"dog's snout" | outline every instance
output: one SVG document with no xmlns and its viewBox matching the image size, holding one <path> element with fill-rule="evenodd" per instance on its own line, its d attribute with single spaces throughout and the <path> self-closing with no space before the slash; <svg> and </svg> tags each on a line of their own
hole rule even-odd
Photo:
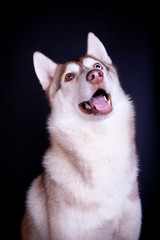
<svg viewBox="0 0 160 240">
<path fill-rule="evenodd" d="M 97 69 L 92 69 L 94 70 L 90 70 L 87 74 L 86 77 L 87 81 L 91 82 L 93 84 L 97 84 L 103 81 L 103 72 L 102 71 Z"/>
</svg>

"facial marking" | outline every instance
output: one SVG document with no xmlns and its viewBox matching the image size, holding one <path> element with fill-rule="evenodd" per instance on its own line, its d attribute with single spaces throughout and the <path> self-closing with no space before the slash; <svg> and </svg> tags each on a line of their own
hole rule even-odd
<svg viewBox="0 0 160 240">
<path fill-rule="evenodd" d="M 72 72 L 70 73 L 78 73 L 79 72 L 79 68 L 80 68 L 78 63 L 76 63 L 72 62 L 72 63 L 67 64 L 65 72 L 65 74 Z"/>
<path fill-rule="evenodd" d="M 95 63 L 99 62 L 98 61 L 89 57 L 86 58 L 85 57 L 82 63 L 86 68 L 92 69 Z"/>
</svg>

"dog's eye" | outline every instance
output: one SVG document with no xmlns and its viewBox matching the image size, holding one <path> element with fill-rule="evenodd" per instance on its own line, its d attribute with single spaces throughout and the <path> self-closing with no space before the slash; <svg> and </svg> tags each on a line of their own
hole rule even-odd
<svg viewBox="0 0 160 240">
<path fill-rule="evenodd" d="M 93 67 L 97 69 L 103 70 L 102 69 L 104 68 L 100 65 L 102 64 L 96 63 L 95 63 Z"/>
<path fill-rule="evenodd" d="M 74 73 L 69 73 L 65 75 L 65 82 L 70 81 L 74 78 L 75 74 L 74 76 Z"/>
</svg>

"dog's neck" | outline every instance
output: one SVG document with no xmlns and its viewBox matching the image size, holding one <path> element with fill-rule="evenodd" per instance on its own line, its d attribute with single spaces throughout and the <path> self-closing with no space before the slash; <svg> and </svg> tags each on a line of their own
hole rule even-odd
<svg viewBox="0 0 160 240">
<path fill-rule="evenodd" d="M 84 120 L 83 124 L 75 121 L 55 121 L 54 117 L 51 115 L 48 128 L 50 133 L 50 137 L 51 141 L 50 146 L 44 158 L 44 162 L 43 163 L 46 169 L 56 181 L 61 181 L 61 176 L 68 174 L 65 179 L 68 179 L 72 178 L 71 182 L 82 181 L 84 185 L 87 183 L 91 185 L 94 181 L 94 173 L 100 172 L 113 166 L 117 167 L 117 172 L 124 166 L 135 165 L 131 159 L 135 159 L 134 126 L 134 117 L 132 113 L 128 119 L 127 106 L 126 109 L 126 114 L 121 115 L 121 111 L 109 118 L 101 122 L 88 122 Z M 117 122 L 117 117 L 118 119 L 118 125 Z"/>
</svg>

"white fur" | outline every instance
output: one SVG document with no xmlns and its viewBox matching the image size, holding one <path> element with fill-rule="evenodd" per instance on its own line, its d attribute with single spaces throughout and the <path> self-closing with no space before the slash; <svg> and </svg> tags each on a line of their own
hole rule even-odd
<svg viewBox="0 0 160 240">
<path fill-rule="evenodd" d="M 141 220 L 141 208 L 140 201 L 137 190 L 134 188 L 137 178 L 138 171 L 136 149 L 134 141 L 134 108 L 131 102 L 122 89 L 119 83 L 118 77 L 115 70 L 107 71 L 103 64 L 104 84 L 107 93 L 111 94 L 113 108 L 112 112 L 106 116 L 99 116 L 89 115 L 82 113 L 78 106 L 80 102 L 88 100 L 93 94 L 92 86 L 86 79 L 87 72 L 92 69 L 97 60 L 88 56 L 89 55 L 98 55 L 96 59 L 104 60 L 105 55 L 105 63 L 112 64 L 102 44 L 91 32 L 88 37 L 88 48 L 87 57 L 84 57 L 81 63 L 68 63 L 62 75 L 61 83 L 61 87 L 53 94 L 54 81 L 50 83 L 48 91 L 51 107 L 51 112 L 48 122 L 48 130 L 50 134 L 50 146 L 44 156 L 43 164 L 47 178 L 46 182 L 41 175 L 34 181 L 28 193 L 27 204 L 27 211 L 33 224 L 29 229 L 29 234 L 23 231 L 23 240 L 34 240 L 38 239 L 47 240 L 132 240 L 138 240 L 140 232 Z M 72 81 L 65 82 L 65 74 L 72 72 L 75 76 Z M 23 229 L 25 226 L 26 216 L 23 221 Z M 43 179 L 43 188 L 40 184 Z M 46 81 L 40 80 L 42 84 Z"/>
<path fill-rule="evenodd" d="M 41 53 L 39 52 L 35 52 L 33 56 L 34 65 L 35 71 L 37 75 L 44 90 L 46 90 L 48 87 L 53 78 L 54 73 L 57 67 L 57 64 L 55 63 L 47 57 Z"/>
<path fill-rule="evenodd" d="M 103 62 L 107 62 L 111 64 L 112 62 L 106 50 L 103 45 L 100 41 L 94 34 L 90 32 L 88 35 L 88 43 L 87 54 L 92 56 L 97 59 L 98 59 Z"/>
</svg>

